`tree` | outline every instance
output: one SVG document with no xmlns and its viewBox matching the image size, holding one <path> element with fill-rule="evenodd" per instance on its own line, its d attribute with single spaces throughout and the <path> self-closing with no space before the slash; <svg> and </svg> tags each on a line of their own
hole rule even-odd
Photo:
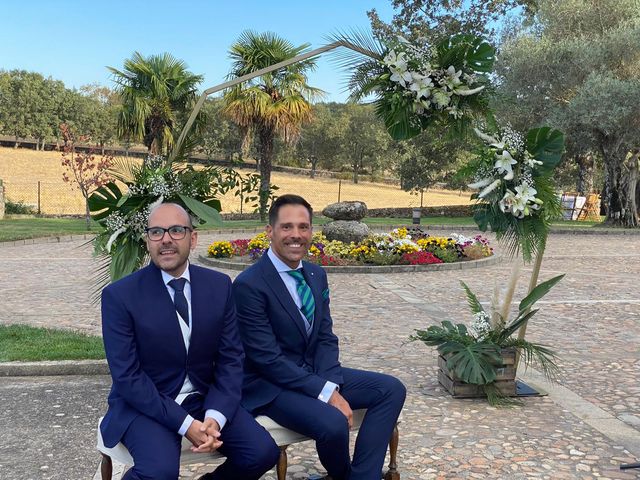
<svg viewBox="0 0 640 480">
<path fill-rule="evenodd" d="M 90 130 L 86 133 L 100 146 L 103 156 L 105 145 L 111 145 L 117 138 L 117 131 L 118 113 L 121 108 L 121 102 L 119 94 L 110 88 L 94 83 L 80 87 L 80 93 L 91 101 L 87 104 L 90 111 Z"/>
<path fill-rule="evenodd" d="M 383 160 L 388 155 L 387 150 L 390 143 L 390 139 L 382 121 L 376 116 L 372 105 L 366 105 L 348 104 L 343 115 L 348 115 L 348 126 L 343 138 L 342 155 L 350 166 L 353 173 L 353 183 L 358 183 L 358 178 L 362 170 L 368 167 L 372 172 L 379 168 Z"/>
<path fill-rule="evenodd" d="M 123 138 L 143 142 L 150 154 L 164 154 L 173 146 L 175 134 L 194 105 L 196 100 L 197 87 L 204 77 L 188 72 L 186 64 L 167 53 L 145 57 L 136 51 L 130 59 L 125 60 L 123 71 L 109 66 L 123 103 L 118 118 L 118 134 Z"/>
<path fill-rule="evenodd" d="M 382 21 L 374 8 L 367 12 L 375 34 L 382 38 L 386 38 L 401 35 L 413 40 L 420 38 L 426 38 L 429 42 L 436 43 L 440 40 L 459 33 L 468 33 L 488 37 L 492 36 L 495 32 L 494 25 L 507 13 L 519 6 L 523 6 L 525 11 L 530 12 L 535 9 L 536 0 L 390 0 L 396 12 L 389 24 Z"/>
<path fill-rule="evenodd" d="M 522 130 L 528 117 L 533 125 L 547 122 L 566 132 L 570 155 L 583 165 L 583 169 L 589 169 L 588 155 L 600 155 L 605 166 L 605 181 L 603 199 L 608 223 L 623 226 L 638 226 L 640 222 L 637 208 L 639 202 L 634 186 L 637 181 L 637 170 L 633 165 L 633 152 L 640 144 L 640 105 L 629 101 L 640 93 L 640 50 L 636 47 L 640 42 L 640 3 L 636 0 L 567 0 L 562 3 L 540 0 L 537 13 L 530 22 L 510 34 L 503 42 L 497 68 L 500 95 L 497 107 L 500 116 L 508 119 Z"/>
<path fill-rule="evenodd" d="M 341 144 L 345 131 L 346 125 L 341 125 L 339 115 L 334 113 L 335 108 L 335 104 L 330 106 L 320 103 L 313 106 L 313 120 L 302 129 L 299 141 L 297 145 L 298 155 L 311 165 L 311 178 L 315 177 L 317 167 L 320 165 L 326 168 L 331 168 L 336 165 L 336 160 L 340 154 Z"/>
<path fill-rule="evenodd" d="M 261 181 L 260 192 L 260 214 L 262 222 L 266 220 L 268 199 L 270 194 L 270 181 L 274 151 L 274 139 L 278 135 L 288 142 L 294 142 L 298 137 L 301 126 L 311 118 L 311 106 L 309 101 L 321 91 L 307 84 L 307 72 L 315 67 L 315 60 L 308 59 L 262 76 L 235 87 L 226 93 L 224 97 L 226 104 L 225 113 L 242 128 L 251 128 L 257 137 Z M 307 51 L 308 44 L 295 46 L 272 32 L 260 33 L 245 31 L 231 47 L 229 53 L 233 63 L 229 78 L 237 78 L 294 57 Z"/>
<path fill-rule="evenodd" d="M 108 170 L 113 164 L 113 156 L 103 154 L 99 159 L 93 150 L 83 151 L 76 151 L 76 142 L 86 143 L 90 140 L 86 137 L 80 137 L 76 139 L 70 127 L 64 123 L 60 125 L 60 130 L 65 144 L 62 155 L 62 164 L 66 171 L 63 174 L 63 180 L 68 183 L 74 183 L 79 189 L 85 200 L 85 214 L 87 230 L 89 230 L 91 218 L 88 200 L 92 193 L 99 188 L 111 181 Z"/>
<path fill-rule="evenodd" d="M 397 156 L 396 173 L 399 177 L 401 188 L 406 191 L 420 193 L 421 197 L 421 208 L 423 205 L 423 193 L 436 183 L 445 179 L 451 165 L 455 165 L 462 150 L 462 142 L 458 140 L 453 140 L 447 137 L 446 133 L 436 127 L 432 127 L 424 134 L 405 142 L 399 142 L 394 148 Z"/>
<path fill-rule="evenodd" d="M 28 137 L 39 138 L 47 134 L 47 116 L 51 114 L 50 107 L 50 98 L 42 98 L 45 94 L 45 79 L 41 74 L 19 70 L 3 73 L 3 93 L 0 97 L 0 124 L 4 124 L 4 132 L 15 137 L 15 147 L 19 147 L 19 139 Z"/>
<path fill-rule="evenodd" d="M 208 159 L 219 158 L 223 158 L 227 160 L 232 160 L 241 154 L 242 143 L 243 137 L 238 126 L 223 115 L 224 101 L 219 98 L 206 100 L 203 106 L 206 122 L 202 130 L 202 143 L 201 148 Z"/>
</svg>

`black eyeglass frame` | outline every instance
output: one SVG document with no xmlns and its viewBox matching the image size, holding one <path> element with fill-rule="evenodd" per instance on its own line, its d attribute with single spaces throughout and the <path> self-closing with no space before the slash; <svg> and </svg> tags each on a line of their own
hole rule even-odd
<svg viewBox="0 0 640 480">
<path fill-rule="evenodd" d="M 173 225 L 167 228 L 159 227 L 149 227 L 145 228 L 145 232 L 150 241 L 161 241 L 164 237 L 165 233 L 168 233 L 170 238 L 174 240 L 181 240 L 185 238 L 188 231 L 193 232 L 194 230 L 192 227 L 180 225 Z M 150 234 L 150 230 L 162 230 L 162 235 L 157 238 L 153 238 Z M 171 230 L 176 228 L 180 228 L 184 229 L 184 233 L 179 237 L 173 236 L 178 232 L 174 232 L 172 234 Z"/>
</svg>

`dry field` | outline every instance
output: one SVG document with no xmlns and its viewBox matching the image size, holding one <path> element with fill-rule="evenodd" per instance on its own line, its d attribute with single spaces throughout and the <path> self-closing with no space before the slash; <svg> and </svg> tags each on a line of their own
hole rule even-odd
<svg viewBox="0 0 640 480">
<path fill-rule="evenodd" d="M 17 149 L 0 147 L 0 178 L 4 183 L 7 197 L 12 201 L 20 201 L 34 206 L 38 206 L 38 182 L 40 182 L 40 202 L 42 214 L 79 214 L 84 212 L 84 203 L 81 194 L 69 184 L 63 182 L 62 177 L 63 170 L 60 152 L 39 152 L 28 149 Z M 420 197 L 403 191 L 397 186 L 366 182 L 354 184 L 349 181 L 324 178 L 311 179 L 303 176 L 274 172 L 271 181 L 280 187 L 278 194 L 295 193 L 304 196 L 311 203 L 315 210 L 320 210 L 329 204 L 340 200 L 360 200 L 365 202 L 369 208 L 400 207 L 420 206 Z M 469 194 L 453 191 L 432 189 L 424 194 L 424 206 L 456 205 L 469 204 Z M 229 194 L 222 198 L 223 212 L 240 212 L 239 198 Z"/>
</svg>

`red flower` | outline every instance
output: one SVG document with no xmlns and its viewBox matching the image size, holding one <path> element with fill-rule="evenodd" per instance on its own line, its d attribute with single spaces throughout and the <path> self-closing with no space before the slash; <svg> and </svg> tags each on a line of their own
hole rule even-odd
<svg viewBox="0 0 640 480">
<path fill-rule="evenodd" d="M 413 265 L 432 264 L 443 263 L 442 261 L 430 252 L 422 251 L 415 251 L 417 252 L 405 253 L 401 256 L 402 263 L 407 264 Z"/>
</svg>

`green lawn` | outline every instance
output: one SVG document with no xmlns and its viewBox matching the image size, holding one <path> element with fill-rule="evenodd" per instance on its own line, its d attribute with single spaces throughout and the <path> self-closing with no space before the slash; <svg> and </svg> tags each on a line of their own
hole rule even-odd
<svg viewBox="0 0 640 480">
<path fill-rule="evenodd" d="M 8 241 L 53 236 L 92 233 L 87 231 L 86 224 L 84 219 L 67 218 L 19 218 L 17 219 L 6 219 L 0 220 L 0 241 Z M 92 223 L 92 231 L 97 231 L 99 226 L 95 223 Z"/>
<path fill-rule="evenodd" d="M 86 335 L 69 331 L 38 328 L 22 325 L 0 325 L 0 362 L 15 361 L 75 360 L 92 359 L 104 359 L 105 355 L 101 337 Z"/>
<path fill-rule="evenodd" d="M 8 219 L 0 220 L 0 242 L 51 236 L 91 233 L 99 231 L 99 226 L 93 221 L 91 231 L 87 231 L 84 219 L 64 218 L 21 218 L 19 219 Z M 421 225 L 427 227 L 431 225 L 474 226 L 472 217 L 446 217 L 426 216 L 421 219 Z M 214 229 L 262 228 L 265 224 L 259 220 L 228 220 L 220 227 L 214 227 Z M 364 222 L 371 226 L 382 225 L 412 225 L 412 218 L 365 218 Z M 588 228 L 602 225 L 598 222 L 559 221 L 552 225 L 581 228 Z M 322 225 L 328 222 L 328 218 L 322 216 L 314 218 L 314 225 Z M 202 227 L 200 231 L 206 231 Z"/>
</svg>

